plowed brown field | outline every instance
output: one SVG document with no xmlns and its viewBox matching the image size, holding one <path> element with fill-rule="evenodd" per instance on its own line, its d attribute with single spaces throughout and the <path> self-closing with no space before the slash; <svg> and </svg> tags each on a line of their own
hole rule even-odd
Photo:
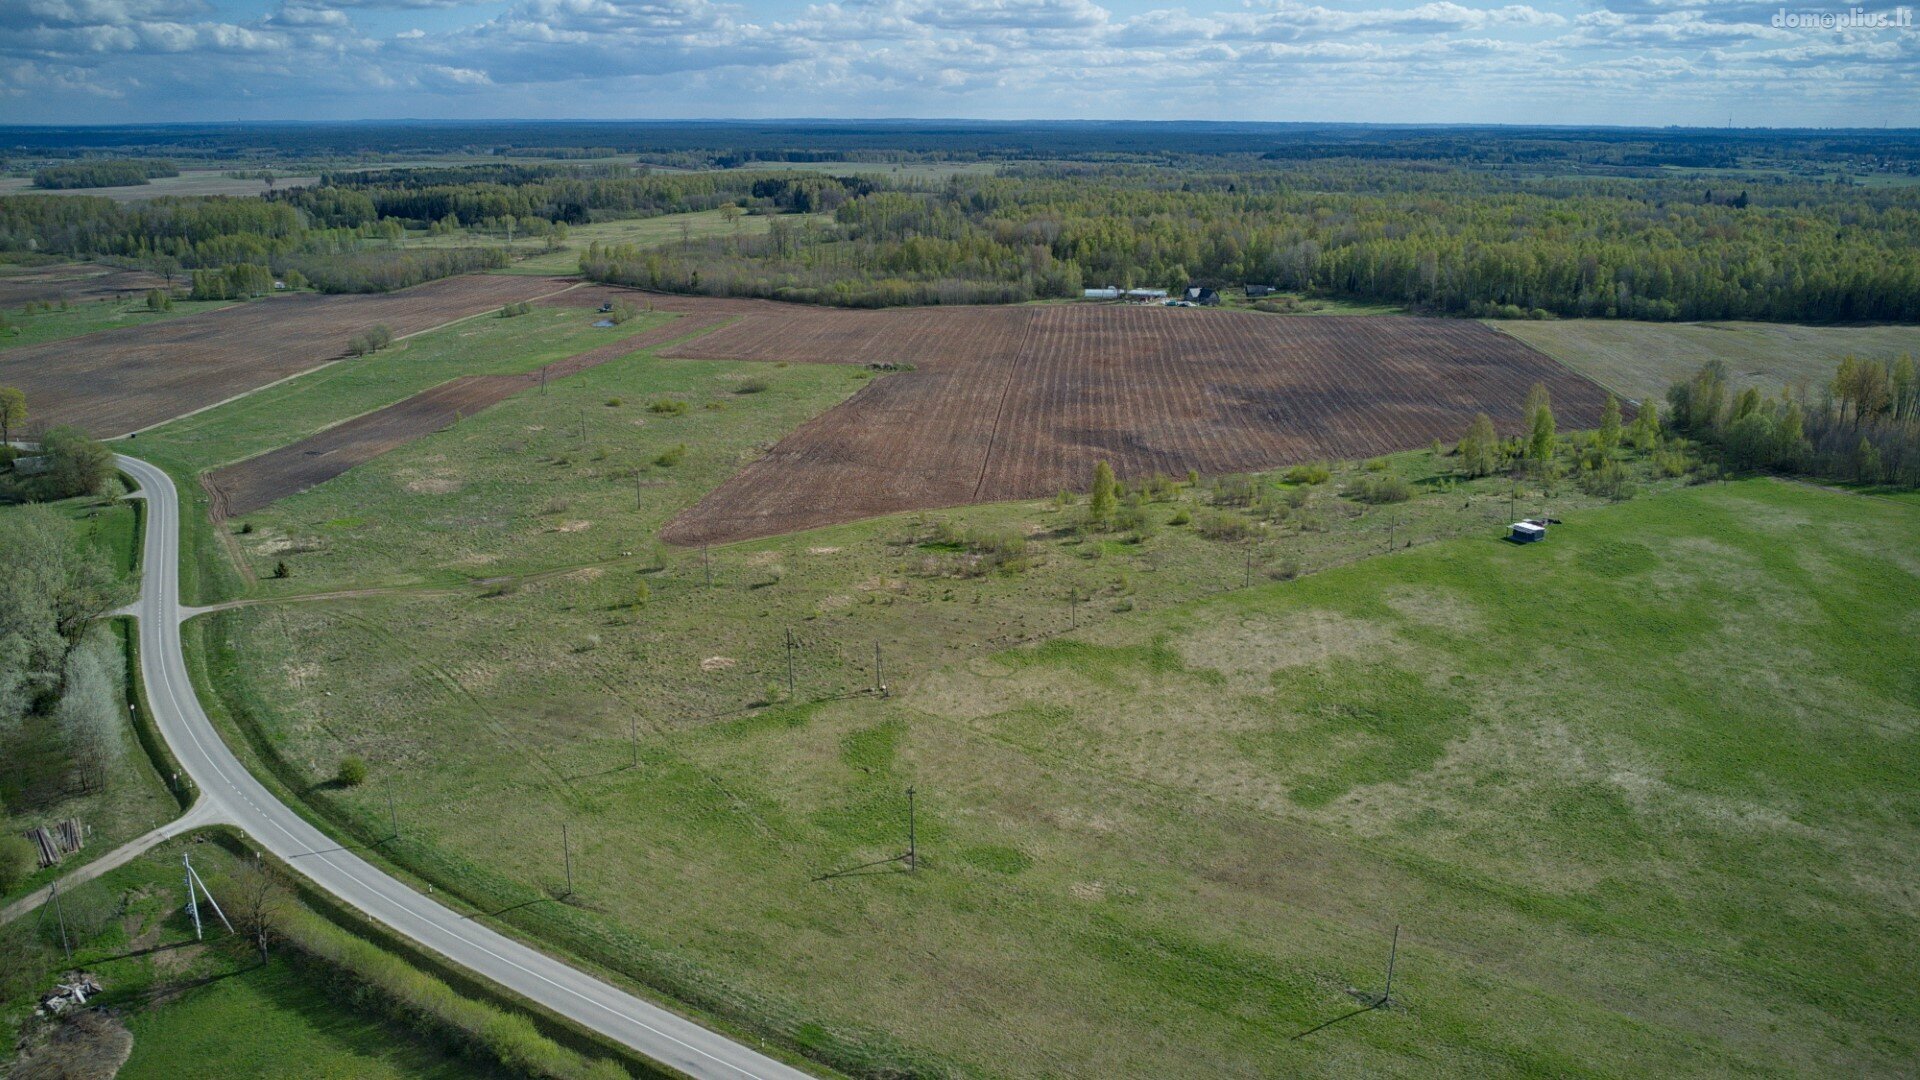
<svg viewBox="0 0 1920 1080">
<path fill-rule="evenodd" d="M 12 308 L 33 301 L 63 301 L 78 303 L 93 300 L 135 297 L 151 288 L 163 287 L 167 281 L 160 275 L 142 270 L 128 270 L 88 263 L 67 263 L 35 268 L 7 268 L 0 272 L 0 307 Z"/>
<path fill-rule="evenodd" d="M 539 386 L 543 378 L 558 379 L 715 324 L 723 315 L 686 315 L 602 347 L 561 360 L 524 375 L 464 376 L 424 391 L 388 407 L 346 421 L 303 440 L 211 472 L 204 479 L 217 518 L 245 514 L 340 475 L 354 467 L 517 394 Z"/>
<path fill-rule="evenodd" d="M 313 368 L 342 356 L 349 337 L 377 324 L 384 324 L 397 336 L 406 336 L 509 303 L 555 293 L 574 284 L 569 280 L 498 275 L 468 275 L 380 295 L 298 295 L 272 298 L 147 326 L 113 330 L 0 353 L 0 383 L 25 390 L 36 426 L 73 423 L 100 437 L 115 436 L 153 426 Z"/>
<path fill-rule="evenodd" d="M 1086 485 L 1096 461 L 1107 460 L 1122 478 L 1245 471 L 1309 460 L 1358 458 L 1458 438 L 1475 412 L 1486 411 L 1504 434 L 1519 431 L 1526 392 L 1536 381 L 1548 386 L 1563 426 L 1596 425 L 1605 391 L 1539 353 L 1474 321 L 1392 317 L 1281 317 L 1250 313 L 1100 305 L 854 312 L 769 306 L 774 310 L 741 310 L 734 324 L 667 350 L 672 356 L 804 362 L 909 363 L 916 369 L 887 377 L 802 427 L 667 526 L 662 537 L 679 544 L 744 540 L 900 511 L 1040 496 Z"/>
</svg>

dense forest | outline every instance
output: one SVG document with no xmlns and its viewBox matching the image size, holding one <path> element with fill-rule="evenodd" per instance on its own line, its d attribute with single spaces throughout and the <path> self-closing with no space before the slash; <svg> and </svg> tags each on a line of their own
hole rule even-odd
<svg viewBox="0 0 1920 1080">
<path fill-rule="evenodd" d="M 995 177 L 959 178 L 929 191 L 882 189 L 852 194 L 835 209 L 833 223 L 649 249 L 590 248 L 582 270 L 601 280 L 661 289 L 861 305 L 1001 301 L 1073 296 L 1084 286 L 1270 285 L 1305 293 L 1402 304 L 1426 312 L 1498 317 L 1593 316 L 1663 320 L 1739 318 L 1788 321 L 1910 321 L 1920 318 L 1920 196 L 1907 187 L 1869 191 L 1786 181 L 1717 191 L 1706 181 L 1561 178 L 1526 180 L 1456 169 L 1347 162 L 1318 163 L 1215 174 L 1141 167 L 1030 166 Z"/>
<path fill-rule="evenodd" d="M 1084 286 L 1269 285 L 1291 293 L 1404 306 L 1418 312 L 1500 318 L 1593 317 L 1847 322 L 1920 320 L 1920 185 L 1864 186 L 1733 167 L 1765 145 L 1777 159 L 1874 153 L 1878 168 L 1908 163 L 1909 142 L 1863 135 L 1663 138 L 1649 133 L 1423 130 L 1395 135 L 1370 129 L 1315 128 L 1226 152 L 1231 125 L 1156 144 L 1148 132 L 1126 127 L 1080 161 L 1012 159 L 987 172 L 889 169 L 661 171 L 610 161 L 420 165 L 323 173 L 319 183 L 246 198 L 163 198 L 129 204 L 66 195 L 0 198 L 0 250 L 118 258 L 162 269 L 220 270 L 235 288 L 267 275 L 296 275 L 330 292 L 384 289 L 499 263 L 479 237 L 544 238 L 557 249 L 571 228 L 602 221 L 719 209 L 774 216 L 772 226 L 644 247 L 588 245 L 580 268 L 596 280 L 674 291 L 860 306 L 1000 302 L 1077 296 Z M 919 153 L 923 131 L 886 150 L 878 132 L 871 143 L 814 150 L 813 157 Z M 424 255 L 408 246 L 422 235 L 473 241 L 466 255 Z M 729 160 L 800 155 L 749 141 L 712 154 Z M 963 146 L 1026 138 L 1032 131 L 986 127 L 960 139 Z M 1683 161 L 1726 172 L 1697 173 L 1649 166 Z"/>
<path fill-rule="evenodd" d="M 269 288 L 275 276 L 295 275 L 325 292 L 379 292 L 453 274 L 506 265 L 504 252 L 480 246 L 422 251 L 404 249 L 406 222 L 372 213 L 342 215 L 342 224 L 329 224 L 287 202 L 235 197 L 167 197 L 127 204 L 89 196 L 15 196 L 0 199 L 0 250 L 110 259 L 155 270 L 171 279 L 181 271 L 193 271 L 194 296 L 205 299 L 259 294 Z"/>
<path fill-rule="evenodd" d="M 162 159 L 87 160 L 42 168 L 34 171 L 32 183 L 35 187 L 48 190 L 77 189 L 148 184 L 151 178 L 177 176 L 180 172 L 173 162 Z"/>
</svg>

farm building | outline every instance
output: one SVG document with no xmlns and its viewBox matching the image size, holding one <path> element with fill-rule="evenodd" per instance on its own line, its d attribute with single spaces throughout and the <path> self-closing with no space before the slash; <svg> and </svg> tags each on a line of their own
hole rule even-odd
<svg viewBox="0 0 1920 1080">
<path fill-rule="evenodd" d="M 1126 291 L 1125 298 L 1130 301 L 1142 303 L 1154 303 L 1166 300 L 1169 294 L 1167 290 L 1161 289 L 1134 288 Z"/>
<path fill-rule="evenodd" d="M 1203 306 L 1216 306 L 1221 302 L 1217 291 L 1211 288 L 1199 285 L 1190 285 L 1184 290 L 1183 299 L 1188 303 Z"/>
<path fill-rule="evenodd" d="M 1090 288 L 1083 290 L 1083 299 L 1090 300 L 1117 300 L 1122 296 L 1122 292 L 1118 287 L 1109 286 L 1102 288 Z"/>
<path fill-rule="evenodd" d="M 1511 524 L 1509 539 L 1516 543 L 1528 543 L 1540 541 L 1546 538 L 1546 527 L 1528 520 Z"/>
<path fill-rule="evenodd" d="M 1277 291 L 1275 286 L 1260 284 L 1246 284 L 1245 289 L 1245 295 L 1249 298 L 1267 297 Z"/>
</svg>

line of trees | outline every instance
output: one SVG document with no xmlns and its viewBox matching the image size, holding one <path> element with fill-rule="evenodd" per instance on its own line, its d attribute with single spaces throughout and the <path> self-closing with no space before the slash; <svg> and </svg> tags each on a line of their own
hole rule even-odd
<svg viewBox="0 0 1920 1080">
<path fill-rule="evenodd" d="M 321 184 L 254 198 L 158 199 L 130 206 L 88 197 L 18 196 L 0 199 L 0 249 L 174 260 L 185 268 L 297 265 L 323 289 L 391 288 L 416 277 L 396 256 L 377 272 L 368 250 L 397 242 L 407 228 L 555 235 L 559 225 L 734 207 L 749 213 L 831 215 L 831 221 L 795 228 L 779 218 L 765 235 L 723 235 L 657 248 L 599 248 L 582 266 L 597 279 L 677 291 L 860 305 L 1002 302 L 1075 295 L 1084 283 L 1169 287 L 1256 282 L 1295 292 L 1407 305 L 1421 311 L 1488 317 L 1590 316 L 1665 320 L 1920 321 L 1920 190 L 1755 179 L 1730 199 L 1704 182 L 1664 178 L 1536 176 L 1443 160 L 1259 160 L 1248 156 L 1180 166 L 1078 163 L 1007 166 L 998 174 L 929 179 L 731 172 L 636 174 L 627 166 L 489 165 L 329 174 Z M 413 269 L 459 272 L 450 263 Z"/>
<path fill-rule="evenodd" d="M 1306 293 L 1405 304 L 1424 311 L 1491 317 L 1591 316 L 1664 320 L 1741 318 L 1816 322 L 1920 319 L 1920 195 L 1868 193 L 1829 185 L 1797 184 L 1764 189 L 1744 206 L 1710 199 L 1702 186 L 1660 181 L 1556 179 L 1530 183 L 1468 170 L 1319 163 L 1293 168 L 1217 175 L 1138 167 L 1063 166 L 1014 170 L 1000 177 L 959 177 L 925 191 L 908 186 L 850 194 L 836 209 L 832 226 L 792 230 L 787 237 L 717 237 L 654 251 L 604 249 L 582 267 L 592 277 L 679 291 L 766 296 L 830 303 L 933 303 L 1071 295 L 1083 283 L 1176 287 L 1195 281 L 1225 284 L 1252 281 Z"/>
<path fill-rule="evenodd" d="M 1667 395 L 1671 428 L 1721 451 L 1732 469 L 1773 470 L 1867 484 L 1920 487 L 1920 378 L 1911 355 L 1892 360 L 1844 357 L 1831 381 L 1811 394 L 1788 389 L 1776 398 L 1750 386 L 1735 393 L 1725 363 L 1715 360 L 1703 366 L 1694 376 L 1671 387 Z"/>
<path fill-rule="evenodd" d="M 58 190 L 119 186 L 144 185 L 152 178 L 177 176 L 180 172 L 174 162 L 163 159 L 114 159 L 110 160 L 87 160 L 45 167 L 35 171 L 32 178 L 33 186 L 43 189 Z"/>
<path fill-rule="evenodd" d="M 128 599 L 128 589 L 117 581 L 100 552 L 77 542 L 73 527 L 61 516 L 42 506 L 27 506 L 0 515 L 0 550 L 7 552 L 8 572 L 0 577 L 0 746 L 45 745 L 50 742 L 65 748 L 68 767 L 98 773 L 122 745 L 119 732 L 124 667 L 119 647 L 93 622 Z"/>
</svg>

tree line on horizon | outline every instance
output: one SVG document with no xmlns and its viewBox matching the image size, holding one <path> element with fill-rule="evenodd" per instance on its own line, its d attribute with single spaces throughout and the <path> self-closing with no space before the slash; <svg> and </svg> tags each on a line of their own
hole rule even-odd
<svg viewBox="0 0 1920 1080">
<path fill-rule="evenodd" d="M 958 177 L 929 191 L 887 186 L 845 199 L 831 219 L 778 235 L 713 236 L 661 248 L 607 247 L 588 253 L 582 272 L 600 280 L 667 290 L 851 305 L 1002 302 L 1077 296 L 1086 285 L 1159 287 L 1259 283 L 1290 292 L 1398 305 L 1429 313 L 1503 318 L 1588 317 L 1664 320 L 1742 319 L 1813 322 L 1920 320 L 1920 198 L 1910 191 L 1868 192 L 1816 184 L 1783 184 L 1750 193 L 1692 183 L 1555 178 L 1535 183 L 1461 170 L 1317 163 L 1299 169 L 1205 175 L 1138 167 L 1045 166 L 1016 169 L 996 177 Z"/>
<path fill-rule="evenodd" d="M 246 265 L 300 273 L 324 291 L 373 291 L 494 265 L 503 255 L 426 258 L 401 246 L 410 232 L 545 236 L 556 247 L 569 224 L 720 209 L 774 216 L 773 229 L 704 236 L 661 245 L 589 247 L 581 271 L 598 280 L 670 291 L 857 306 L 1001 302 L 1078 296 L 1085 286 L 1270 285 L 1290 293 L 1397 305 L 1425 313 L 1501 318 L 1575 317 L 1822 322 L 1920 321 L 1920 188 L 1868 188 L 1790 180 L 1533 176 L 1432 161 L 1237 159 L 1231 169 L 1077 162 L 1005 165 L 997 175 L 959 174 L 946 178 L 757 172 L 652 173 L 614 164 L 410 167 L 326 175 L 322 184 L 254 197 L 165 198 L 130 204 L 80 196 L 0 197 L 0 250 L 118 258 L 147 266 L 211 270 Z"/>
</svg>

